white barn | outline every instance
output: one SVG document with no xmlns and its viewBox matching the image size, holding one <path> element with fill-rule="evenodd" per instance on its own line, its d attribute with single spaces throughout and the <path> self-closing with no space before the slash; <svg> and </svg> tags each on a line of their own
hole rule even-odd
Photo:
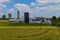
<svg viewBox="0 0 60 40">
<path fill-rule="evenodd" d="M 46 18 L 40 17 L 35 17 L 37 18 L 30 19 L 30 23 L 46 23 L 51 24 L 51 20 L 48 19 L 48 21 Z"/>
</svg>

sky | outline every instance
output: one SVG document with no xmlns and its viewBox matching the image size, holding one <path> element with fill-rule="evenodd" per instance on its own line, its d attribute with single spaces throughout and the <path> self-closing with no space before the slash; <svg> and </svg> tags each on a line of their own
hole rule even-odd
<svg viewBox="0 0 60 40">
<path fill-rule="evenodd" d="M 20 16 L 23 17 L 24 16 L 24 12 L 29 12 L 31 18 L 32 17 L 45 17 L 49 18 L 50 17 L 55 16 L 59 17 L 60 15 L 60 0 L 0 0 L 0 17 L 2 17 L 2 15 L 6 15 L 8 18 L 8 14 L 11 13 L 12 15 L 12 17 L 16 18 L 17 16 L 17 10 L 21 11 L 20 12 Z"/>
</svg>

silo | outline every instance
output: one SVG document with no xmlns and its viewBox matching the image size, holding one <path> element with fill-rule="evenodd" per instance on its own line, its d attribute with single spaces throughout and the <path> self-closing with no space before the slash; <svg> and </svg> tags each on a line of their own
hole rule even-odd
<svg viewBox="0 0 60 40">
<path fill-rule="evenodd" d="M 17 14 L 17 18 L 20 19 L 20 13 L 18 9 Z"/>
<path fill-rule="evenodd" d="M 9 12 L 9 21 L 12 17 L 12 16 Z"/>
<path fill-rule="evenodd" d="M 29 23 L 29 12 L 25 12 L 24 15 L 24 21 L 25 23 Z"/>
</svg>

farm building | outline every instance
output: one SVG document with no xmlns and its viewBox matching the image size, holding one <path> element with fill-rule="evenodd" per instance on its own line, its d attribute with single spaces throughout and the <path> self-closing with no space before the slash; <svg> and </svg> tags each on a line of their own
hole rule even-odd
<svg viewBox="0 0 60 40">
<path fill-rule="evenodd" d="M 29 18 L 29 23 L 47 23 L 51 24 L 51 20 L 47 20 L 46 18 L 40 19 L 42 18 L 41 16 L 38 20 L 38 16 L 37 18 Z M 24 23 L 24 17 L 21 17 L 19 21 L 19 19 L 10 19 L 10 22 L 17 23 L 21 22 Z"/>
<path fill-rule="evenodd" d="M 42 17 L 36 17 L 32 19 L 30 19 L 30 23 L 47 23 L 51 24 L 51 20 L 47 20 L 46 18 Z"/>
<path fill-rule="evenodd" d="M 17 11 L 17 18 L 12 19 L 12 17 L 10 13 L 9 16 L 9 21 L 13 23 L 21 23 L 19 22 L 26 23 L 47 23 L 51 24 L 51 20 L 48 19 L 47 21 L 47 18 L 42 17 L 38 17 L 30 18 L 29 16 L 29 12 L 25 12 L 24 15 L 24 17 L 20 17 L 19 13 L 21 12 Z"/>
</svg>

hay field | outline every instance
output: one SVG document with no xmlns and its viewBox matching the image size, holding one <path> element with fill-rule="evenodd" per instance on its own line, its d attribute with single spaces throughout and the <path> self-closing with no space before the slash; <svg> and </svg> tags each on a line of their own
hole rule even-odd
<svg viewBox="0 0 60 40">
<path fill-rule="evenodd" d="M 0 31 L 0 40 L 60 40 L 60 28 L 49 27 L 51 28 L 47 27 L 46 28 L 44 27 L 36 27 L 38 28 L 34 27 L 16 27 L 15 28 L 13 27 L 8 28 L 8 27 L 3 28 L 5 27 L 2 28 L 1 26 Z"/>
</svg>

